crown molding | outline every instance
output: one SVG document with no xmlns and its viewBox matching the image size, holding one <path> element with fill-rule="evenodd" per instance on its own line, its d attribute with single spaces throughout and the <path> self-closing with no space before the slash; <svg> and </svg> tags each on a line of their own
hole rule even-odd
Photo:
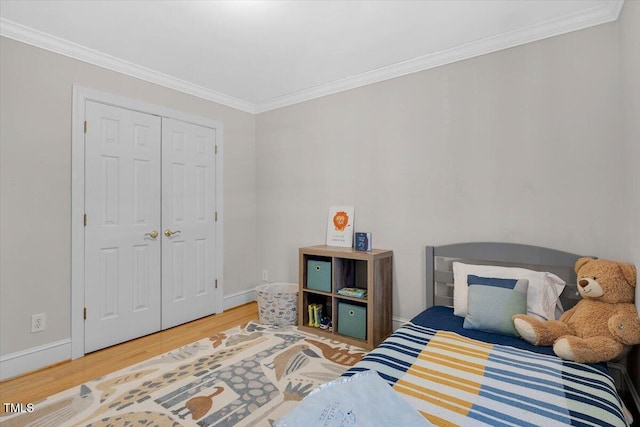
<svg viewBox="0 0 640 427">
<path fill-rule="evenodd" d="M 202 87 L 124 60 L 48 34 L 0 17 L 0 35 L 18 41 L 117 72 L 178 91 L 249 113 L 255 114 L 255 105 L 251 103 Z"/>
<path fill-rule="evenodd" d="M 549 21 L 522 29 L 502 34 L 475 42 L 409 60 L 365 73 L 256 104 L 256 114 L 261 113 L 371 84 L 475 57 L 583 29 L 617 20 L 625 0 L 602 1 L 598 7 L 573 15 Z"/>
<path fill-rule="evenodd" d="M 624 5 L 625 0 L 614 0 L 616 1 L 605 2 L 602 7 L 608 7 L 610 11 L 610 14 L 615 17 L 614 21 L 619 19 L 619 16 Z"/>
<path fill-rule="evenodd" d="M 617 20 L 624 4 L 624 0 L 601 1 L 599 6 L 583 12 L 559 19 L 552 20 L 520 30 L 509 32 L 446 50 L 423 56 L 340 80 L 254 104 L 158 72 L 33 29 L 0 17 L 0 35 L 44 49 L 153 83 L 252 114 L 257 114 L 395 78 L 524 44 L 610 22 Z"/>
</svg>

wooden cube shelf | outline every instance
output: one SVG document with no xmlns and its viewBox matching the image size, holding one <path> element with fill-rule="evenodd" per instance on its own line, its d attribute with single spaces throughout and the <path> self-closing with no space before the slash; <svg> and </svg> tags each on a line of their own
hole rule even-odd
<svg viewBox="0 0 640 427">
<path fill-rule="evenodd" d="M 367 349 L 373 349 L 392 332 L 392 263 L 393 251 L 376 249 L 370 251 L 357 251 L 351 248 L 344 248 L 319 245 L 299 249 L 299 267 L 298 324 L 300 329 Z M 330 316 L 332 323 L 332 330 L 309 326 L 309 312 L 308 308 L 310 304 L 321 304 L 323 308 L 323 316 Z M 366 290 L 366 296 L 362 298 L 338 294 L 339 290 L 346 287 L 352 287 Z M 330 276 L 322 269 L 326 266 L 331 266 Z M 312 288 L 308 287 L 310 273 L 312 280 Z M 308 272 L 309 260 L 314 271 Z M 341 316 L 339 308 L 340 303 L 344 304 Z M 339 324 L 341 318 L 343 322 L 342 328 Z"/>
</svg>

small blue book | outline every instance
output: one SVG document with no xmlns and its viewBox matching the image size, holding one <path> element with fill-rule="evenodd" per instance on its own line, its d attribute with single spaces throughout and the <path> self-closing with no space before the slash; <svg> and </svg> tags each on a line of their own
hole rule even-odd
<svg viewBox="0 0 640 427">
<path fill-rule="evenodd" d="M 372 244 L 371 233 L 367 232 L 355 232 L 355 241 L 354 246 L 356 250 L 361 251 L 372 251 Z"/>
</svg>

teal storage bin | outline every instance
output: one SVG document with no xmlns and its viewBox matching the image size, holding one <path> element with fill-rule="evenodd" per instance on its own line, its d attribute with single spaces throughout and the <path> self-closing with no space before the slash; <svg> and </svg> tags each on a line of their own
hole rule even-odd
<svg viewBox="0 0 640 427">
<path fill-rule="evenodd" d="M 331 261 L 307 260 L 307 288 L 327 292 L 331 292 Z"/>
<path fill-rule="evenodd" d="M 364 340 L 366 339 L 367 309 L 366 307 L 342 302 L 339 302 L 338 307 L 338 333 L 352 337 Z"/>
</svg>

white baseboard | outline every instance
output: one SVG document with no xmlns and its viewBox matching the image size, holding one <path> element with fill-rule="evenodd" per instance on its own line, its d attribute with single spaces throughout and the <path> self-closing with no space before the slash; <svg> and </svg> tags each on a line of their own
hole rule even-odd
<svg viewBox="0 0 640 427">
<path fill-rule="evenodd" d="M 5 380 L 58 363 L 64 361 L 71 359 L 71 339 L 62 340 L 36 347 L 31 348 L 4 356 L 0 357 L 0 380 Z"/>
<path fill-rule="evenodd" d="M 238 292 L 233 294 L 224 296 L 223 301 L 223 309 L 224 311 L 256 300 L 256 297 L 254 289 Z"/>
<path fill-rule="evenodd" d="M 2 381 L 64 361 L 71 359 L 71 339 L 66 339 L 40 346 L 31 348 L 4 356 L 0 357 L 0 381 Z M 255 291 L 252 289 L 223 297 L 223 309 L 225 310 L 251 302 L 256 300 Z"/>
<path fill-rule="evenodd" d="M 396 330 L 404 324 L 410 321 L 410 319 L 408 319 L 397 317 L 392 317 L 393 328 L 394 332 Z"/>
<path fill-rule="evenodd" d="M 71 359 L 71 339 L 62 340 L 36 347 L 31 348 L 0 357 L 0 380 L 5 380 L 61 362 Z M 224 311 L 256 300 L 255 290 L 251 289 L 224 296 L 223 301 Z M 410 320 L 408 319 L 393 317 L 393 330 L 397 329 Z"/>
</svg>

